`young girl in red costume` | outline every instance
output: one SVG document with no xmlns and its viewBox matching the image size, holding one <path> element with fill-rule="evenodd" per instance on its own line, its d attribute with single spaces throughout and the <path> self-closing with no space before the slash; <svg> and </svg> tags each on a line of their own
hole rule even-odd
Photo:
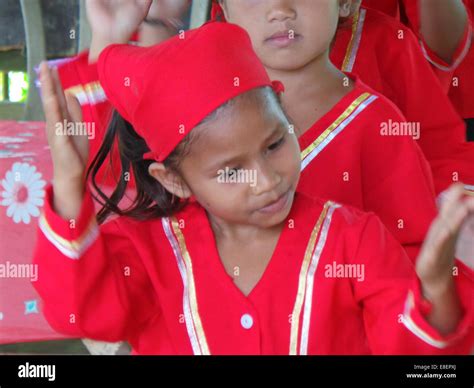
<svg viewBox="0 0 474 388">
<path fill-rule="evenodd" d="M 54 83 L 46 64 L 41 69 L 42 92 L 55 175 L 41 219 L 34 262 L 40 266 L 42 275 L 35 284 L 44 301 L 44 313 L 51 324 L 61 332 L 107 341 L 128 340 L 137 354 L 436 354 L 469 352 L 472 342 L 472 291 L 461 266 L 453 277 L 453 247 L 461 222 L 474 210 L 474 199 L 464 197 L 459 185 L 450 189 L 449 198 L 431 228 L 416 265 L 417 276 L 404 251 L 374 216 L 334 203 L 310 199 L 296 190 L 300 172 L 300 152 L 295 135 L 279 103 L 267 74 L 253 50 L 248 35 L 238 26 L 215 22 L 151 48 L 117 45 L 108 46 L 97 61 L 101 85 L 118 113 L 93 164 L 93 170 L 100 166 L 117 137 L 124 171 L 134 171 L 138 195 L 130 209 L 117 208 L 127 183 L 122 180 L 111 198 L 100 197 L 105 206 L 99 217 L 100 223 L 113 213 L 119 215 L 98 227 L 93 208 L 91 193 L 84 178 L 88 147 L 82 138 L 55 135 L 56 122 L 82 120 L 75 105 L 68 106 L 58 85 Z M 252 177 L 256 178 L 233 184 L 232 177 Z"/>
</svg>

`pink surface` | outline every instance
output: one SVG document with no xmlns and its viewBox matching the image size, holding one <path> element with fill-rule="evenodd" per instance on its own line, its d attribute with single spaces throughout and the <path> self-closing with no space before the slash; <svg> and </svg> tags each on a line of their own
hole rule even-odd
<svg viewBox="0 0 474 388">
<path fill-rule="evenodd" d="M 41 276 L 41 270 L 30 266 L 36 235 L 37 222 L 43 204 L 44 190 L 52 175 L 52 165 L 42 122 L 28 122 L 0 121 L 0 272 L 0 343 L 11 343 L 63 338 L 60 334 L 54 332 L 41 314 L 40 300 L 31 283 L 35 276 Z"/>
</svg>

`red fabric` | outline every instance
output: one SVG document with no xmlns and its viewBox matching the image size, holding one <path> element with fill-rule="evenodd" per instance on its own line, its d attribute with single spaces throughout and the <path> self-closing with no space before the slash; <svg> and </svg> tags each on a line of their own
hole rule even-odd
<svg viewBox="0 0 474 388">
<path fill-rule="evenodd" d="M 399 0 L 363 0 L 362 4 L 364 7 L 371 8 L 377 10 L 397 19 L 401 18 L 400 17 L 400 11 Z M 415 0 L 409 0 L 413 2 Z"/>
<path fill-rule="evenodd" d="M 46 185 L 52 177 L 52 169 L 49 150 L 46 142 L 44 123 L 38 122 L 26 122 L 0 121 L 0 151 L 2 155 L 0 159 L 0 171 L 2 196 L 0 210 L 0 228 L 2 234 L 0 248 L 0 283 L 0 344 L 55 339 L 65 337 L 53 331 L 40 312 L 39 298 L 32 284 L 35 274 L 35 267 L 29 267 L 36 238 L 37 220 L 44 202 Z M 22 273 L 27 276 L 15 277 L 19 274 L 19 265 L 27 265 L 28 271 Z M 41 268 L 37 268 L 36 277 L 40 278 L 43 274 Z M 29 301 L 29 310 L 24 304 Z M 14 199 L 12 203 L 8 198 Z"/>
<path fill-rule="evenodd" d="M 462 118 L 474 118 L 474 81 L 472 74 L 474 67 L 474 57 L 473 30 L 474 0 L 463 0 L 469 15 L 469 22 L 464 35 L 449 65 L 437 56 L 424 42 L 423 38 L 419 32 L 420 26 L 418 2 L 413 0 L 404 0 L 400 3 L 400 0 L 364 0 L 363 5 L 385 13 L 390 16 L 397 18 L 399 17 L 399 6 L 402 2 L 407 24 L 419 38 L 423 45 L 427 58 L 433 65 L 433 69 L 436 75 L 439 79 L 444 90 L 449 93 L 449 98 Z"/>
<path fill-rule="evenodd" d="M 238 26 L 225 23 L 211 22 L 198 29 L 186 32 L 184 38 L 176 36 L 158 45 L 146 48 L 126 45 L 111 45 L 100 54 L 98 65 L 100 82 L 112 104 L 146 141 L 152 152 L 151 157 L 162 162 L 191 130 L 209 114 L 231 98 L 257 87 L 272 85 L 263 66 L 253 51 L 248 34 Z"/>
<path fill-rule="evenodd" d="M 404 7 L 407 18 L 407 24 L 417 36 L 420 41 L 426 57 L 431 64 L 445 91 L 447 92 L 452 88 L 454 94 L 462 93 L 467 98 L 459 99 L 451 99 L 458 111 L 463 112 L 467 107 L 467 111 L 471 111 L 474 118 L 474 107 L 472 91 L 474 86 L 474 82 L 469 82 L 472 77 L 468 77 L 466 70 L 470 69 L 469 76 L 472 71 L 472 58 L 474 58 L 474 50 L 472 46 L 472 13 L 474 10 L 474 1 L 470 0 L 464 0 L 468 17 L 468 22 L 463 36 L 449 64 L 437 55 L 434 51 L 429 48 L 420 32 L 421 25 L 419 8 L 417 2 L 409 1 L 404 1 Z M 461 77 L 459 85 L 453 86 L 453 77 Z M 462 114 L 460 115 L 463 117 L 472 117 Z M 470 62 L 471 66 L 465 67 Z"/>
<path fill-rule="evenodd" d="M 364 83 L 393 101 L 400 109 L 408 122 L 421 124 L 421 135 L 418 143 L 431 166 L 435 183 L 436 193 L 439 194 L 457 180 L 471 185 L 474 180 L 474 146 L 465 142 L 465 125 L 454 109 L 448 98 L 441 88 L 437 79 L 422 53 L 417 40 L 412 32 L 394 19 L 373 10 L 361 8 L 361 14 L 365 19 L 359 19 L 361 25 L 357 31 L 361 31 L 359 46 L 350 45 L 353 34 L 353 28 L 339 28 L 331 54 L 331 60 L 339 67 L 347 71 L 351 71 L 359 76 Z M 354 63 L 351 70 L 344 67 L 346 57 L 352 52 Z M 351 52 L 350 47 L 356 47 Z"/>
<path fill-rule="evenodd" d="M 71 229 L 69 223 L 53 212 L 50 205 L 52 193 L 49 189 L 44 222 L 38 235 L 34 261 L 43 268 L 43 275 L 35 285 L 44 300 L 44 312 L 51 324 L 60 332 L 106 341 L 129 340 L 136 354 L 188 354 L 204 352 L 207 347 L 210 354 L 289 354 L 292 321 L 297 328 L 296 343 L 300 343 L 305 334 L 308 339 L 307 354 L 434 354 L 467 353 L 471 350 L 472 298 L 470 284 L 461 273 L 456 279 L 465 314 L 456 332 L 445 338 L 428 325 L 424 317 L 430 306 L 422 299 L 412 266 L 399 245 L 383 227 L 376 217 L 347 208 L 327 208 L 324 214 L 322 203 L 297 193 L 289 218 L 295 227 L 285 227 L 271 260 L 262 278 L 247 297 L 242 294 L 223 269 L 205 210 L 196 204 L 189 205 L 175 217 L 176 225 L 171 227 L 167 218 L 142 222 L 122 217 L 104 224 L 99 231 L 93 221 L 92 199 L 86 195 L 76 228 Z M 325 220 L 320 239 L 309 248 L 320 249 L 321 254 L 313 276 L 308 272 L 308 279 L 314 280 L 306 291 L 308 307 L 312 303 L 312 310 L 295 310 L 301 269 L 310 236 L 321 214 Z M 363 278 L 331 271 L 338 264 L 360 265 L 364 270 Z M 440 348 L 427 344 L 426 340 L 442 344 Z M 79 242 L 73 246 L 63 239 Z M 309 324 L 305 330 L 305 313 Z M 179 230 L 178 223 L 186 226 Z"/>
<path fill-rule="evenodd" d="M 335 136 L 324 148 L 320 146 L 303 158 L 303 168 L 298 189 L 308 195 L 319 198 L 330 198 L 339 202 L 353 206 L 368 212 L 374 212 L 399 242 L 403 245 L 411 259 L 415 260 L 430 225 L 437 213 L 432 175 L 428 164 L 417 144 L 413 139 L 416 135 L 416 128 L 412 128 L 413 134 L 397 135 L 392 126 L 383 132 L 383 125 L 392 123 L 396 124 L 405 123 L 405 119 L 398 109 L 384 97 L 370 89 L 357 79 L 354 89 L 347 95 L 300 137 L 299 142 L 304 155 L 306 150 L 313 144 L 319 144 L 329 128 L 334 130 L 328 138 Z M 351 112 L 351 106 L 357 107 Z"/>
</svg>

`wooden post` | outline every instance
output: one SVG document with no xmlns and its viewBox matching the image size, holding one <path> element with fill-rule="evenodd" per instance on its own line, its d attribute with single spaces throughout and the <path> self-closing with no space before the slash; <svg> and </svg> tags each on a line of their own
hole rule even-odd
<svg viewBox="0 0 474 388">
<path fill-rule="evenodd" d="M 8 71 L 4 70 L 1 74 L 2 74 L 0 82 L 2 83 L 2 97 L 3 102 L 5 102 L 9 100 L 9 88 L 8 75 Z"/>
<path fill-rule="evenodd" d="M 78 52 L 82 51 L 90 47 L 90 44 L 92 35 L 90 25 L 87 16 L 85 4 L 85 0 L 80 0 L 79 3 L 79 39 Z"/>
<path fill-rule="evenodd" d="M 20 0 L 24 24 L 27 55 L 27 70 L 29 86 L 27 100 L 25 106 L 25 110 L 24 119 L 28 121 L 40 121 L 44 120 L 44 116 L 42 110 L 40 97 L 34 83 L 36 75 L 33 68 L 46 58 L 45 41 L 45 36 L 41 8 L 39 0 Z"/>
</svg>

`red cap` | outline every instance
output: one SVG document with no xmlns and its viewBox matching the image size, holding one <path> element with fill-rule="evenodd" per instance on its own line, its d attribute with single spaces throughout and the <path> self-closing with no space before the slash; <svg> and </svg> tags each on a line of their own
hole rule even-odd
<svg viewBox="0 0 474 388">
<path fill-rule="evenodd" d="M 233 24 L 216 22 L 210 22 L 197 29 L 188 31 L 153 47 L 140 47 L 128 45 L 110 45 L 100 55 L 98 64 L 99 78 L 102 86 L 111 103 L 124 118 L 133 125 L 138 134 L 144 138 L 152 152 L 144 156 L 161 162 L 167 157 L 189 132 L 211 113 L 224 103 L 252 89 L 265 86 L 273 86 L 278 92 L 282 85 L 271 82 L 262 64 L 253 50 L 249 36 L 243 29 Z"/>
</svg>

